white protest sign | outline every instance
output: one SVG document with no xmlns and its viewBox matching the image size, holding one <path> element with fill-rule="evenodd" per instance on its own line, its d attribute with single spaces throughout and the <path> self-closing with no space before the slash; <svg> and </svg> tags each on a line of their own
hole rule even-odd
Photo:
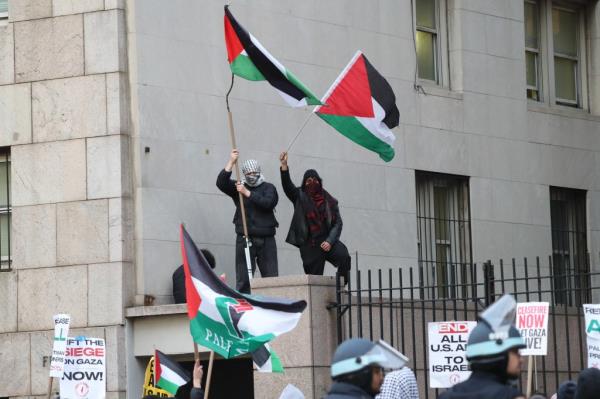
<svg viewBox="0 0 600 399">
<path fill-rule="evenodd" d="M 466 357 L 466 346 L 469 334 L 475 327 L 477 323 L 473 321 L 448 321 L 446 322 L 428 322 L 428 329 L 429 357 L 429 376 L 431 388 L 448 388 L 467 379 L 471 374 Z"/>
<path fill-rule="evenodd" d="M 68 336 L 70 320 L 70 315 L 66 314 L 58 314 L 53 317 L 55 329 L 54 332 L 53 346 L 51 360 L 49 377 L 62 377 L 63 373 L 66 345 L 66 341 Z"/>
<path fill-rule="evenodd" d="M 104 399 L 106 395 L 106 377 L 105 358 L 106 352 L 104 339 L 94 338 L 78 337 L 78 338 L 68 338 L 65 361 L 64 374 L 60 382 L 60 395 L 61 399 Z"/>
<path fill-rule="evenodd" d="M 526 303 L 518 303 L 516 313 L 516 326 L 525 342 L 527 347 L 520 351 L 521 355 L 526 356 L 547 356 L 548 336 L 549 303 L 545 302 L 528 302 Z"/>
<path fill-rule="evenodd" d="M 600 368 L 600 304 L 585 304 L 583 305 L 585 321 L 585 329 L 587 340 L 588 366 L 590 368 Z"/>
</svg>

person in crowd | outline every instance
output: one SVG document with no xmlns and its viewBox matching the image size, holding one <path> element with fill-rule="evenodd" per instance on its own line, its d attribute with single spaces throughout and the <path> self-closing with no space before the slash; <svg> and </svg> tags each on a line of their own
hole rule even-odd
<svg viewBox="0 0 600 399">
<path fill-rule="evenodd" d="M 547 399 L 546 395 L 545 394 L 536 392 L 537 393 L 533 393 L 529 398 L 530 399 Z"/>
<path fill-rule="evenodd" d="M 574 381 L 569 380 L 564 382 L 559 386 L 559 387 L 558 391 L 550 398 L 552 399 L 574 399 L 577 385 Z"/>
<path fill-rule="evenodd" d="M 375 397 L 377 399 L 393 399 L 397 398 L 408 399 L 419 399 L 418 385 L 413 371 L 407 367 L 402 368 L 391 372 L 386 375 L 385 376 L 383 384 L 381 388 L 381 393 Z"/>
<path fill-rule="evenodd" d="M 239 292 L 250 293 L 250 284 L 245 253 L 245 242 L 242 217 L 238 193 L 242 194 L 250 243 L 250 253 L 252 272 L 254 272 L 257 264 L 262 277 L 271 277 L 278 276 L 277 246 L 274 238 L 278 224 L 274 212 L 278 199 L 277 190 L 273 184 L 266 182 L 260 166 L 256 160 L 247 160 L 242 164 L 243 181 L 238 183 L 231 179 L 232 169 L 238 160 L 239 156 L 238 150 L 234 149 L 231 153 L 228 162 L 218 175 L 216 185 L 224 193 L 232 198 L 236 208 L 234 217 L 235 231 L 237 235 L 235 260 L 236 266 L 236 288 Z"/>
<path fill-rule="evenodd" d="M 509 295 L 505 295 L 480 314 L 478 324 L 469 335 L 466 353 L 472 373 L 466 381 L 457 384 L 442 394 L 439 399 L 505 399 L 524 398 L 523 394 L 514 386 L 514 381 L 520 376 L 522 361 L 519 350 L 526 347 L 525 343 L 514 323 L 515 317 L 516 301 Z"/>
<path fill-rule="evenodd" d="M 305 274 L 323 275 L 326 260 L 337 268 L 337 273 L 344 278 L 344 284 L 348 281 L 351 264 L 351 259 L 347 247 L 340 240 L 343 224 L 338 205 L 338 201 L 328 192 L 323 188 L 323 181 L 315 169 L 306 170 L 300 187 L 296 187 L 291 179 L 288 164 L 288 155 L 286 151 L 280 154 L 280 169 L 282 185 L 287 198 L 294 204 L 294 211 L 286 242 L 299 248 Z"/>
<path fill-rule="evenodd" d="M 581 371 L 578 378 L 577 383 L 574 399 L 596 399 L 600 398 L 600 370 L 596 368 L 588 368 Z"/>
<path fill-rule="evenodd" d="M 172 290 L 174 299 L 174 303 L 178 304 L 181 303 L 186 303 L 185 278 L 184 266 L 180 265 L 174 272 L 172 276 L 173 289 Z M 201 249 L 201 252 L 207 261 L 210 267 L 214 270 L 216 266 L 216 262 L 213 254 L 207 249 Z M 224 273 L 220 278 L 224 279 Z"/>
<path fill-rule="evenodd" d="M 379 393 L 384 380 L 383 369 L 400 369 L 406 364 L 407 359 L 384 342 L 380 341 L 376 343 L 362 338 L 353 338 L 342 342 L 335 351 L 331 367 L 331 373 L 333 384 L 325 399 L 350 399 L 355 398 L 366 399 L 373 398 Z"/>
<path fill-rule="evenodd" d="M 195 361 L 192 378 L 193 385 L 190 394 L 190 399 L 204 399 L 204 392 L 201 387 L 201 385 L 203 374 L 203 368 L 199 359 Z"/>
</svg>

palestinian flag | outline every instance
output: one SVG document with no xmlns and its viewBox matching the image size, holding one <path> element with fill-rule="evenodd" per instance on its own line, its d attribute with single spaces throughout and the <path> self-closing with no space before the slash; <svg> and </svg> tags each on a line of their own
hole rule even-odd
<svg viewBox="0 0 600 399">
<path fill-rule="evenodd" d="M 391 130 L 399 124 L 399 112 L 395 104 L 396 98 L 390 85 L 376 69 L 369 62 L 362 52 L 358 51 L 329 89 L 321 101 L 327 105 L 315 108 L 314 112 L 326 122 L 343 135 L 360 145 L 379 154 L 382 159 L 387 162 L 391 161 L 395 154 L 393 147 L 395 137 Z"/>
<path fill-rule="evenodd" d="M 248 80 L 255 81 L 267 80 L 279 93 L 288 104 L 293 107 L 299 107 L 309 105 L 317 105 L 321 104 L 317 97 L 301 82 L 263 47 L 260 42 L 241 26 L 233 16 L 226 5 L 224 18 L 225 38 L 229 63 L 232 73 Z"/>
<path fill-rule="evenodd" d="M 257 351 L 277 336 L 293 329 L 297 324 L 306 305 L 305 301 L 269 298 L 239 293 L 228 286 L 213 272 L 205 258 L 195 245 L 185 228 L 181 224 L 181 248 L 185 273 L 186 295 L 191 334 L 195 342 L 214 351 L 225 358 L 229 358 Z M 276 357 L 269 356 L 266 361 L 271 361 L 273 372 L 282 366 Z M 266 348 L 270 355 L 272 351 Z M 256 366 L 263 367 L 265 363 Z"/>
<path fill-rule="evenodd" d="M 189 373 L 175 362 L 170 359 L 164 354 L 156 349 L 155 351 L 154 361 L 155 379 L 155 385 L 174 395 L 175 395 L 180 386 L 184 385 L 191 380 Z"/>
</svg>

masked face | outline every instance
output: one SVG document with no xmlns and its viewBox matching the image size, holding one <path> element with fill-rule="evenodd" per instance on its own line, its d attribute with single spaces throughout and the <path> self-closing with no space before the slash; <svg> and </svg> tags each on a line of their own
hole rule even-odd
<svg viewBox="0 0 600 399">
<path fill-rule="evenodd" d="M 258 181 L 260 176 L 260 174 L 255 172 L 253 172 L 245 174 L 245 180 L 250 186 L 254 186 Z"/>
<path fill-rule="evenodd" d="M 306 180 L 305 184 L 306 192 L 310 195 L 316 194 L 316 193 L 320 192 L 321 188 L 319 181 L 314 178 L 310 177 Z"/>
</svg>

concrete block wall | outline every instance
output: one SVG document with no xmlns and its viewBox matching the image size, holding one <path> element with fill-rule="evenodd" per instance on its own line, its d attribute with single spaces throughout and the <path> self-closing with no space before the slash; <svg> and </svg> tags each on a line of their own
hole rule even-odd
<svg viewBox="0 0 600 399">
<path fill-rule="evenodd" d="M 43 359 L 51 352 L 52 314 L 65 312 L 72 316 L 71 334 L 105 338 L 107 343 L 107 389 L 109 397 L 125 397 L 125 366 L 124 307 L 133 304 L 132 200 L 129 147 L 129 100 L 127 86 L 127 58 L 124 2 L 93 0 L 9 0 L 9 20 L 0 27 L 0 146 L 11 146 L 12 176 L 12 234 L 11 239 L 12 271 L 0 273 L 0 356 L 1 360 L 0 396 L 29 397 L 46 394 L 49 365 Z"/>
<path fill-rule="evenodd" d="M 447 0 L 448 44 L 448 81 L 441 86 L 422 85 L 426 95 L 413 90 L 415 61 L 410 0 L 345 1 L 239 1 L 232 2 L 231 10 L 241 23 L 276 57 L 318 95 L 323 94 L 357 49 L 361 49 L 394 88 L 402 124 L 396 130 L 396 158 L 388 164 L 346 139 L 316 118 L 311 118 L 289 153 L 293 181 L 299 182 L 305 168 L 317 168 L 324 179 L 325 187 L 339 199 L 344 223 L 342 238 L 352 253 L 358 252 L 361 267 L 396 267 L 417 264 L 415 169 L 470 176 L 473 261 L 502 258 L 547 257 L 551 252 L 549 185 L 589 190 L 589 250 L 596 254 L 600 249 L 599 179 L 600 121 L 598 103 L 598 5 L 589 9 L 590 110 L 583 110 L 529 103 L 525 97 L 525 85 L 523 1 Z M 136 194 L 136 260 L 145 267 L 138 270 L 138 295 L 153 294 L 159 302 L 170 302 L 170 275 L 180 262 L 177 226 L 183 221 L 198 244 L 215 252 L 219 269 L 234 275 L 233 203 L 215 188 L 216 175 L 226 162 L 230 150 L 224 96 L 231 82 L 222 35 L 223 1 L 176 1 L 166 7 L 158 0 L 129 1 L 135 5 L 135 15 L 128 13 L 130 34 L 136 41 L 135 68 L 131 68 L 137 119 L 132 145 L 137 167 L 133 190 Z M 258 159 L 268 180 L 276 184 L 280 197 L 276 215 L 280 223 L 277 235 L 281 275 L 302 273 L 298 250 L 284 242 L 293 209 L 280 187 L 278 154 L 290 143 L 310 111 L 289 108 L 268 84 L 237 79 L 230 99 L 241 157 Z M 333 274 L 333 268 L 327 265 L 326 274 Z"/>
</svg>

